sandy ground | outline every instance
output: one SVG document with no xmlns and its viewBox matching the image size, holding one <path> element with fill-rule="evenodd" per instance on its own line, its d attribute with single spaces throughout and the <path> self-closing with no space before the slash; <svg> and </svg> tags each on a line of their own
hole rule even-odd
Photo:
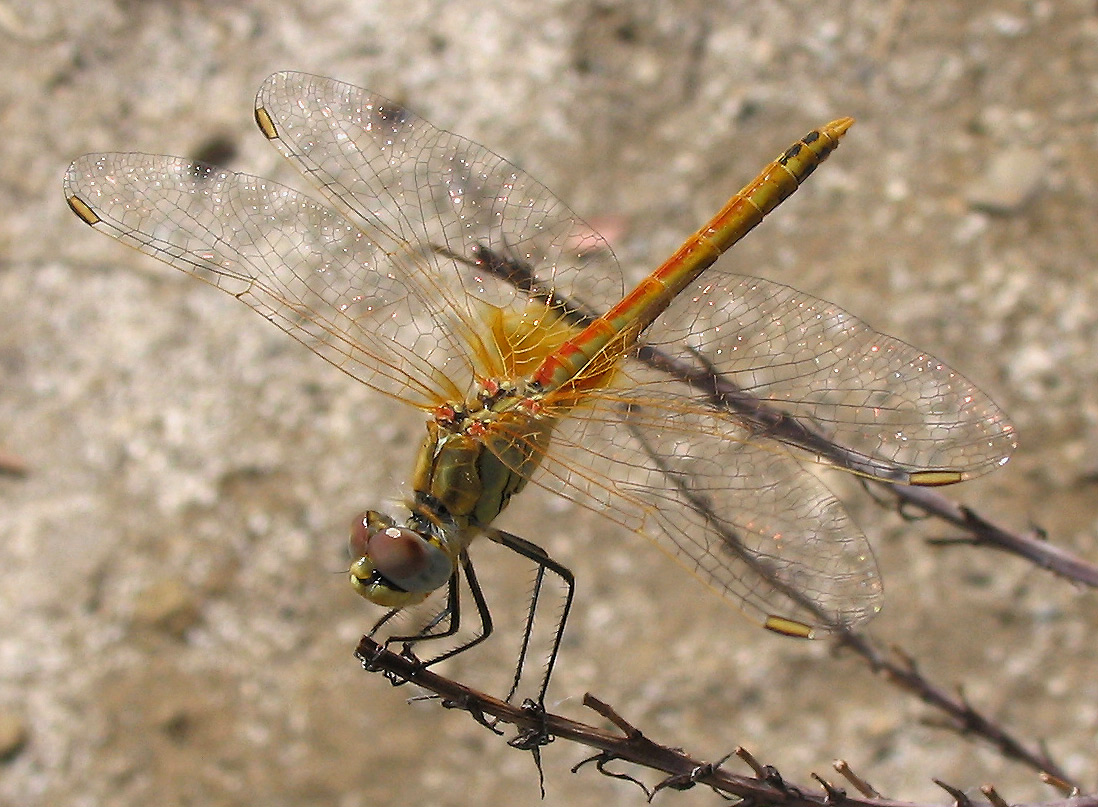
<svg viewBox="0 0 1098 807">
<path fill-rule="evenodd" d="M 220 140 L 234 169 L 295 181 L 251 123 L 252 94 L 268 72 L 299 68 L 371 87 L 519 162 L 587 219 L 624 224 L 614 249 L 632 279 L 654 265 L 771 157 L 810 127 L 846 113 L 859 118 L 846 143 L 800 194 L 724 260 L 833 301 L 950 362 L 988 390 L 1015 419 L 1022 447 L 1006 469 L 955 491 L 966 502 L 1018 529 L 1040 524 L 1055 542 L 1095 559 L 1098 545 L 1098 15 L 1092 2 L 650 2 L 511 0 L 505 3 L 68 0 L 0 2 L 0 449 L 26 462 L 26 476 L 0 476 L 0 771 L 0 803 L 15 805 L 451 805 L 536 803 L 532 762 L 463 716 L 421 703 L 360 670 L 350 651 L 377 614 L 344 584 L 344 527 L 353 512 L 398 497 L 423 425 L 336 372 L 230 298 L 92 232 L 66 210 L 59 181 L 70 159 L 93 150 L 196 154 Z M 551 695 L 554 708 L 581 717 L 580 695 L 594 691 L 659 740 L 714 759 L 742 743 L 797 782 L 843 756 L 889 796 L 944 802 L 931 776 L 971 790 L 993 781 L 1011 801 L 1054 798 L 1030 771 L 927 723 L 933 713 L 825 644 L 785 641 L 744 622 L 645 543 L 533 489 L 511 508 L 506 526 L 549 547 L 579 578 L 578 608 Z M 872 635 L 907 648 L 938 682 L 962 684 L 971 700 L 1033 743 L 1041 737 L 1072 774 L 1093 787 L 1098 729 L 1096 598 L 1020 561 L 973 549 L 934 549 L 923 542 L 946 528 L 903 521 L 851 487 L 848 506 L 875 544 L 889 597 Z M 544 751 L 549 805 L 642 804 L 640 791 L 587 770 L 569 773 L 584 751 L 558 742 Z M 504 631 L 522 614 L 528 571 L 485 552 L 480 571 Z M 496 692 L 505 687 L 511 647 L 504 639 L 459 659 L 447 671 Z M 714 804 L 711 793 L 661 794 L 681 804 Z"/>
</svg>

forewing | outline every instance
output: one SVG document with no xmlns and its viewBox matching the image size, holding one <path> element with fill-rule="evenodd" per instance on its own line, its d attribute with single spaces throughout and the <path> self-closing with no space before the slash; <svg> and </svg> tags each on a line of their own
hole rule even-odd
<svg viewBox="0 0 1098 807">
<path fill-rule="evenodd" d="M 424 407 L 466 391 L 452 379 L 471 376 L 461 342 L 451 333 L 439 306 L 417 298 L 419 287 L 408 284 L 408 274 L 420 270 L 389 240 L 352 225 L 343 215 L 282 185 L 251 176 L 220 170 L 176 157 L 135 154 L 97 154 L 81 157 L 70 166 L 64 181 L 66 197 L 75 212 L 96 229 L 234 295 L 339 368 L 372 387 Z"/>
<path fill-rule="evenodd" d="M 505 308 L 523 304 L 526 295 L 515 288 L 525 283 L 514 275 L 529 271 L 528 287 L 566 296 L 574 302 L 615 301 L 624 293 L 620 271 L 607 244 L 546 188 L 517 167 L 475 142 L 433 126 L 401 105 L 360 88 L 326 78 L 301 73 L 281 72 L 267 78 L 256 98 L 257 122 L 274 144 L 330 202 L 368 230 L 388 233 L 392 240 L 412 244 L 437 267 L 420 281 L 427 284 L 438 273 L 458 273 L 466 295 L 454 295 L 451 305 L 473 324 L 480 315 L 478 301 Z M 508 270 L 516 270 L 509 280 L 499 275 Z M 483 260 L 486 247 L 494 260 Z"/>
</svg>

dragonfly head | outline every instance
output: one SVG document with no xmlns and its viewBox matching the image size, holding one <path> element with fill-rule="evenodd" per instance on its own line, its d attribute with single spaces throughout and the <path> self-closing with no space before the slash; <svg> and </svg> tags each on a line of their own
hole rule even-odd
<svg viewBox="0 0 1098 807">
<path fill-rule="evenodd" d="M 398 527 L 392 519 L 375 511 L 366 511 L 356 518 L 352 527 L 348 546 L 353 560 L 350 569 L 350 582 L 359 594 L 374 603 L 391 608 L 400 608 L 415 605 L 426 599 L 429 594 L 447 582 L 452 574 L 453 561 L 436 536 L 405 527 Z"/>
</svg>

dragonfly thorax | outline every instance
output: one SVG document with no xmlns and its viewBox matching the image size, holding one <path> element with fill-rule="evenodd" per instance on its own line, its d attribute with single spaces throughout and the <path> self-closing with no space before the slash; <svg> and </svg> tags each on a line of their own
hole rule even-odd
<svg viewBox="0 0 1098 807">
<path fill-rule="evenodd" d="M 549 442 L 556 419 L 539 412 L 535 400 L 525 395 L 514 385 L 487 384 L 468 402 L 440 405 L 427 425 L 427 434 L 418 453 L 412 478 L 413 498 L 410 517 L 403 528 L 389 517 L 371 510 L 364 513 L 353 523 L 350 541 L 352 586 L 364 597 L 380 605 L 399 608 L 419 604 L 432 591 L 446 584 L 468 543 L 506 507 L 513 495 L 521 491 L 539 464 Z"/>
<path fill-rule="evenodd" d="M 455 522 L 487 527 L 507 505 L 512 496 L 522 490 L 531 474 L 536 470 L 547 447 L 556 419 L 538 411 L 536 406 L 527 405 L 528 399 L 513 392 L 476 400 L 465 406 L 452 406 L 445 412 L 436 411 L 436 417 L 427 423 L 427 434 L 421 446 L 413 473 L 412 484 L 417 500 L 434 502 Z"/>
<path fill-rule="evenodd" d="M 495 379 L 482 379 L 473 394 L 465 401 L 457 403 L 450 402 L 437 406 L 433 412 L 433 420 L 444 429 L 457 432 L 463 430 L 475 434 L 481 432 L 502 414 L 515 410 L 535 413 L 541 409 L 541 391 L 537 385 L 524 380 L 521 385 L 512 381 L 503 381 Z"/>
</svg>

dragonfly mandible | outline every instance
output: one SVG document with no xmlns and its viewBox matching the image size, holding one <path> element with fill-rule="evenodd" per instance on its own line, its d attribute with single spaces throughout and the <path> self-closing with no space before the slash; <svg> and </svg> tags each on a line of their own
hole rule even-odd
<svg viewBox="0 0 1098 807">
<path fill-rule="evenodd" d="M 904 484 L 938 485 L 958 482 L 1003 465 L 1015 445 L 1013 429 L 991 399 L 940 360 L 873 329 L 836 306 L 770 280 L 731 273 L 713 262 L 792 192 L 836 146 L 853 121 L 846 117 L 813 131 L 782 153 L 674 254 L 629 292 L 610 247 L 544 186 L 492 151 L 424 121 L 401 105 L 346 83 L 283 71 L 267 78 L 256 97 L 255 116 L 262 133 L 304 174 L 323 202 L 271 181 L 167 156 L 95 153 L 75 160 L 64 179 L 65 196 L 74 213 L 94 228 L 232 294 L 339 369 L 378 392 L 424 411 L 428 430 L 415 461 L 406 521 L 368 510 L 353 528 L 351 581 L 359 593 L 393 613 L 449 585 L 449 605 L 411 641 L 452 634 L 458 615 L 457 587 L 464 574 L 482 621 L 478 637 L 432 661 L 473 645 L 491 633 L 491 620 L 469 558 L 470 541 L 483 534 L 564 578 L 571 603 L 572 574 L 536 545 L 493 527 L 491 522 L 531 480 L 654 540 L 716 593 L 776 631 L 801 636 L 862 623 L 881 609 L 882 587 L 871 547 L 832 495 L 801 463 L 820 460 L 863 476 Z"/>
</svg>

